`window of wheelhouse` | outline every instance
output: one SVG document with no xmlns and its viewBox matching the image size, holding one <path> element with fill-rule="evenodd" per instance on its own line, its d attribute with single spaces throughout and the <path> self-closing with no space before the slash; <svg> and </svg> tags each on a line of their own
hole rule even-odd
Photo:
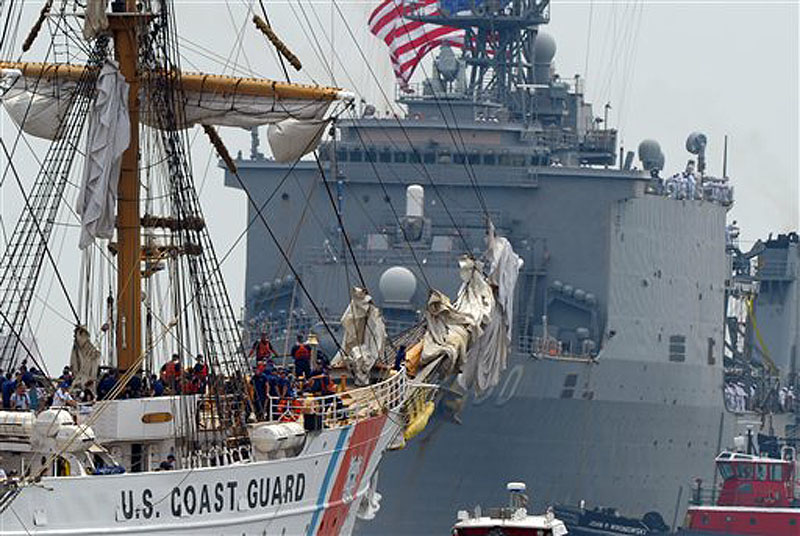
<svg viewBox="0 0 800 536">
<path fill-rule="evenodd" d="M 379 153 L 379 161 L 382 163 L 390 163 L 392 160 L 392 152 L 388 149 L 384 150 Z"/>
<path fill-rule="evenodd" d="M 756 479 L 760 481 L 765 481 L 769 479 L 769 468 L 767 464 L 760 463 L 756 465 Z"/>
<path fill-rule="evenodd" d="M 745 479 L 752 479 L 754 470 L 753 469 L 753 464 L 747 463 L 738 463 L 736 467 L 736 473 L 738 478 Z"/>
<path fill-rule="evenodd" d="M 718 466 L 720 474 L 724 480 L 727 480 L 734 477 L 735 471 L 730 463 L 719 463 Z"/>
<path fill-rule="evenodd" d="M 771 480 L 776 481 L 783 481 L 783 465 L 776 463 L 770 465 L 771 475 Z"/>
</svg>

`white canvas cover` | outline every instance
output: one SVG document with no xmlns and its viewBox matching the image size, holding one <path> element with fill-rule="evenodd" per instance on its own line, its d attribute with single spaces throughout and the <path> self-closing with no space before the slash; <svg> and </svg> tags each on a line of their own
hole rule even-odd
<svg viewBox="0 0 800 536">
<path fill-rule="evenodd" d="M 104 64 L 97 81 L 97 96 L 90 111 L 89 123 L 83 179 L 75 210 L 81 218 L 81 234 L 79 244 L 80 248 L 84 249 L 94 242 L 94 238 L 111 238 L 114 230 L 117 193 L 122 154 L 130 143 L 130 123 L 128 113 L 128 85 L 115 63 L 108 61 Z"/>
<path fill-rule="evenodd" d="M 337 362 L 340 358 L 347 365 L 354 378 L 354 383 L 358 386 L 368 385 L 370 380 L 370 372 L 377 360 L 383 353 L 386 336 L 385 325 L 379 308 L 373 303 L 372 298 L 364 288 L 354 287 L 351 291 L 351 301 L 340 320 L 344 331 L 344 338 L 343 345 L 344 355 L 337 355 Z"/>
</svg>

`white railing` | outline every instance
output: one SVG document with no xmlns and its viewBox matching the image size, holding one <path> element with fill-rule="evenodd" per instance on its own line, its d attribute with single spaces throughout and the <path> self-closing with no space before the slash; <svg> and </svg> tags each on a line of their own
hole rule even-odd
<svg viewBox="0 0 800 536">
<path fill-rule="evenodd" d="M 311 397 L 299 397 L 293 400 L 287 400 L 283 406 L 276 404 L 273 398 L 271 421 L 295 421 L 302 418 L 307 429 L 322 428 L 333 428 L 353 424 L 389 411 L 398 410 L 405 400 L 407 382 L 405 370 L 401 369 L 385 380 L 368 386 L 351 389 L 330 395 Z"/>
</svg>

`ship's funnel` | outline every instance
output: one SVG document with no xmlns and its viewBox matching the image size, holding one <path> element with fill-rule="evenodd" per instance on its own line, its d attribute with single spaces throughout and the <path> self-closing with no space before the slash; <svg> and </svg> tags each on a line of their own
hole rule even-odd
<svg viewBox="0 0 800 536">
<path fill-rule="evenodd" d="M 424 188 L 420 185 L 415 184 L 407 186 L 406 199 L 406 216 L 410 218 L 422 218 L 424 215 Z"/>
<path fill-rule="evenodd" d="M 549 84 L 551 75 L 551 64 L 556 52 L 556 43 L 553 37 L 546 33 L 540 32 L 536 36 L 534 46 L 534 76 L 536 84 Z"/>
</svg>

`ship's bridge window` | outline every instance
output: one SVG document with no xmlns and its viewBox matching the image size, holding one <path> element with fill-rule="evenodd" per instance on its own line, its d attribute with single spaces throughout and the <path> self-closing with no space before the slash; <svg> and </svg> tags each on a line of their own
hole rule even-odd
<svg viewBox="0 0 800 536">
<path fill-rule="evenodd" d="M 496 165 L 496 156 L 492 153 L 485 153 L 483 157 L 483 164 L 486 165 Z"/>
<path fill-rule="evenodd" d="M 426 152 L 423 157 L 424 159 L 424 163 L 427 164 L 432 164 L 436 162 L 436 154 L 432 152 Z"/>
<path fill-rule="evenodd" d="M 737 477 L 744 479 L 753 479 L 753 464 L 747 463 L 741 463 L 741 462 L 737 464 L 736 469 Z"/>
<path fill-rule="evenodd" d="M 347 161 L 348 154 L 347 150 L 341 149 L 340 149 L 336 151 L 336 156 L 338 161 Z"/>
<path fill-rule="evenodd" d="M 453 162 L 456 164 L 464 164 L 466 160 L 466 155 L 462 153 L 455 153 L 453 156 Z"/>
<path fill-rule="evenodd" d="M 374 149 L 368 149 L 365 153 L 365 161 L 370 162 L 376 162 L 377 160 L 376 150 Z"/>
<path fill-rule="evenodd" d="M 388 163 L 392 162 L 392 152 L 388 150 L 384 150 L 379 153 L 379 161 L 382 163 Z"/>
<path fill-rule="evenodd" d="M 421 162 L 421 156 L 418 152 L 414 151 L 410 153 L 409 154 L 409 162 L 412 163 L 417 164 Z"/>
<path fill-rule="evenodd" d="M 499 165 L 503 166 L 520 167 L 526 166 L 525 165 L 526 158 L 525 155 L 504 153 L 499 156 Z"/>
<path fill-rule="evenodd" d="M 407 153 L 405 152 L 396 152 L 394 155 L 394 161 L 397 163 L 405 163 L 407 160 Z"/>
<path fill-rule="evenodd" d="M 361 162 L 363 159 L 363 155 L 360 149 L 355 149 L 350 151 L 349 158 L 350 162 Z"/>
<path fill-rule="evenodd" d="M 448 164 L 452 163 L 452 157 L 450 152 L 448 151 L 440 151 L 438 154 L 437 159 L 437 163 L 444 164 Z"/>
<path fill-rule="evenodd" d="M 783 465 L 775 463 L 777 464 L 771 464 L 770 469 L 771 467 L 771 480 L 776 481 L 783 481 Z"/>
<path fill-rule="evenodd" d="M 478 153 L 472 153 L 468 155 L 468 160 L 469 164 L 474 165 L 476 165 L 480 163 L 480 154 Z"/>
<path fill-rule="evenodd" d="M 724 480 L 731 479 L 734 475 L 734 471 L 730 463 L 720 463 L 718 465 L 720 474 Z"/>
</svg>

